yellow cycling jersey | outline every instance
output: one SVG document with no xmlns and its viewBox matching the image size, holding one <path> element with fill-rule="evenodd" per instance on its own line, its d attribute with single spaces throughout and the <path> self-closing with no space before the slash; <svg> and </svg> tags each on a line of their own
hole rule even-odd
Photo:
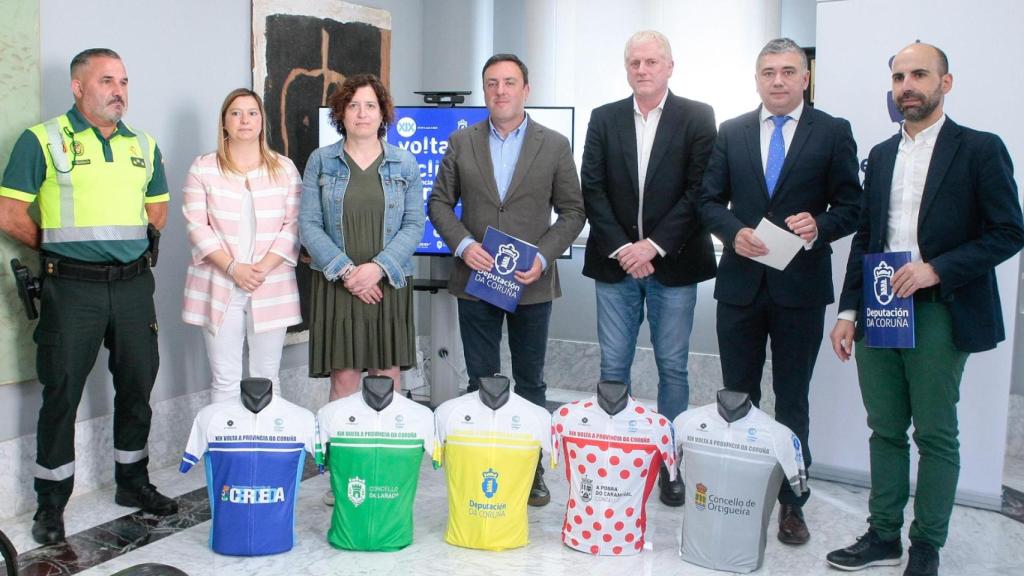
<svg viewBox="0 0 1024 576">
<path fill-rule="evenodd" d="M 433 455 L 435 467 L 445 466 L 448 491 L 449 515 L 445 541 L 453 545 L 475 549 L 500 550 L 525 546 L 528 542 L 527 501 L 541 451 L 550 452 L 550 414 L 545 410 L 512 393 L 507 403 L 495 411 L 480 402 L 478 393 L 474 392 L 448 401 L 440 405 L 435 412 L 437 443 Z"/>
</svg>

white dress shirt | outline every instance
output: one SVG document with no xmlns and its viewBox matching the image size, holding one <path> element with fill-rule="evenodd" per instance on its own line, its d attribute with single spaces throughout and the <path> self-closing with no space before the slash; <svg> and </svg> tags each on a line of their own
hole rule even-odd
<svg viewBox="0 0 1024 576">
<path fill-rule="evenodd" d="M 912 263 L 922 261 L 917 238 L 917 225 L 925 183 L 937 137 L 945 119 L 944 114 L 937 122 L 921 131 L 914 137 L 909 137 L 904 128 L 895 161 L 890 196 L 885 251 L 910 251 Z"/>
<path fill-rule="evenodd" d="M 648 112 L 645 118 L 638 105 L 635 96 L 633 100 L 634 121 L 637 149 L 638 179 L 638 214 L 637 218 L 638 238 L 644 239 L 643 218 L 643 210 L 645 183 L 651 152 L 668 93 L 667 89 L 659 104 Z M 661 256 L 665 256 L 665 251 L 652 240 L 647 239 Z M 616 258 L 619 252 L 630 244 L 626 244 L 620 247 L 611 254 L 609 258 Z"/>
<path fill-rule="evenodd" d="M 760 113 L 760 138 L 762 169 L 762 174 L 766 170 L 768 154 L 771 138 L 775 128 L 772 118 L 774 115 L 762 106 Z M 785 150 L 787 154 L 804 108 L 803 101 L 794 110 L 785 115 L 791 118 L 785 122 L 782 128 Z"/>
<path fill-rule="evenodd" d="M 923 193 L 932 155 L 937 138 L 946 117 L 944 114 L 939 120 L 912 138 L 903 127 L 894 166 L 890 195 L 885 248 L 885 252 L 910 251 L 912 263 L 922 261 L 918 239 L 918 221 Z M 855 321 L 857 314 L 857 310 L 845 310 L 839 313 L 839 319 Z"/>
<path fill-rule="evenodd" d="M 762 167 L 762 173 L 766 172 L 770 144 L 772 135 L 775 129 L 775 125 L 772 119 L 774 115 L 762 105 L 760 113 L 760 122 L 759 126 Z M 782 126 L 784 148 L 787 155 L 805 105 L 802 100 L 800 105 L 786 115 L 788 119 Z M 804 250 L 810 250 L 817 239 L 817 233 L 813 239 L 805 242 Z"/>
</svg>

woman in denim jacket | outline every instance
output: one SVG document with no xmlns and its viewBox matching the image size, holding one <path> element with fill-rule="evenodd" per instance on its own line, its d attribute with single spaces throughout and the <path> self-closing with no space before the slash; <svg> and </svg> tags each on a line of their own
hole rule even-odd
<svg viewBox="0 0 1024 576">
<path fill-rule="evenodd" d="M 412 154 L 382 141 L 387 125 L 393 122 L 393 104 L 385 87 L 372 75 L 350 76 L 330 98 L 331 121 L 343 138 L 337 143 L 317 149 L 308 158 L 303 177 L 299 222 L 301 242 L 312 257 L 313 278 L 310 311 L 310 377 L 331 377 L 331 401 L 358 392 L 362 372 L 391 377 L 400 390 L 400 371 L 415 366 L 415 333 L 411 276 L 413 272 L 412 256 L 424 229 L 423 191 L 419 167 Z"/>
</svg>

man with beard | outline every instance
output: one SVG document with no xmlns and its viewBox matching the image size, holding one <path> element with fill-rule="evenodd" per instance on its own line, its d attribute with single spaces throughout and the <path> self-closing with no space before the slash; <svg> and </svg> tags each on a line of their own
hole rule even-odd
<svg viewBox="0 0 1024 576">
<path fill-rule="evenodd" d="M 994 267 L 1018 253 L 1024 245 L 1024 226 L 1009 154 L 999 137 L 960 126 L 943 113 L 943 100 L 953 83 L 945 53 L 933 46 L 917 42 L 897 53 L 891 65 L 892 97 L 905 118 L 901 132 L 871 149 L 864 183 L 864 207 L 858 231 L 854 236 L 840 303 L 841 314 L 830 336 L 835 353 L 843 362 L 850 358 L 855 340 L 859 383 L 870 429 L 871 484 L 869 530 L 852 545 L 827 555 L 828 563 L 843 570 L 901 564 L 903 511 L 909 497 L 909 447 L 907 431 L 912 422 L 920 458 L 909 557 L 904 576 L 938 575 L 939 549 L 945 542 L 959 474 L 957 404 L 962 373 L 969 353 L 993 349 L 1005 336 Z M 864 343 L 862 324 L 854 322 L 862 309 L 864 254 L 908 250 L 912 259 L 894 274 L 891 285 L 897 297 L 914 297 L 915 349 L 868 348 Z"/>
<path fill-rule="evenodd" d="M 158 146 L 149 135 L 120 121 L 127 108 L 128 80 L 123 62 L 115 51 L 99 48 L 83 51 L 72 59 L 70 69 L 74 105 L 67 113 L 27 129 L 16 142 L 0 188 L 0 229 L 16 240 L 41 252 L 42 290 L 39 322 L 34 334 L 37 350 L 37 375 L 42 388 L 42 405 L 39 412 L 34 486 L 39 504 L 31 534 L 43 546 L 64 540 L 63 510 L 72 493 L 75 469 L 74 435 L 77 407 L 102 343 L 109 351 L 109 364 L 115 390 L 113 428 L 116 491 L 115 502 L 161 516 L 176 513 L 177 503 L 159 493 L 149 481 L 147 445 L 152 411 L 148 403 L 159 365 L 151 254 L 147 226 L 163 227 L 167 216 L 168 188 Z M 38 221 L 29 214 L 32 204 L 38 205 Z"/>
</svg>

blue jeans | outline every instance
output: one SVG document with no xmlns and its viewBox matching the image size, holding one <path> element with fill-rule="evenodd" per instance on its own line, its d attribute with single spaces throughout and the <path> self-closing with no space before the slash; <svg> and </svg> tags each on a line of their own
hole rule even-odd
<svg viewBox="0 0 1024 576">
<path fill-rule="evenodd" d="M 549 323 L 552 305 L 548 302 L 526 305 L 519 305 L 513 314 L 482 301 L 469 300 L 459 298 L 458 305 L 460 330 L 469 380 L 468 392 L 479 389 L 479 378 L 501 373 L 500 350 L 503 322 L 507 317 L 512 369 L 512 378 L 515 384 L 514 392 L 534 404 L 545 408 L 546 386 L 543 377 Z"/>
<path fill-rule="evenodd" d="M 646 301 L 647 315 L 659 378 L 658 387 L 657 411 L 671 421 L 687 408 L 689 392 L 687 366 L 690 334 L 692 329 L 697 293 L 696 285 L 673 287 L 663 285 L 652 276 L 641 279 L 627 277 L 617 283 L 595 282 L 596 289 L 598 337 L 601 349 L 601 379 L 620 381 L 630 385 L 630 373 L 635 353 L 638 332 L 644 318 L 644 306 Z"/>
</svg>

